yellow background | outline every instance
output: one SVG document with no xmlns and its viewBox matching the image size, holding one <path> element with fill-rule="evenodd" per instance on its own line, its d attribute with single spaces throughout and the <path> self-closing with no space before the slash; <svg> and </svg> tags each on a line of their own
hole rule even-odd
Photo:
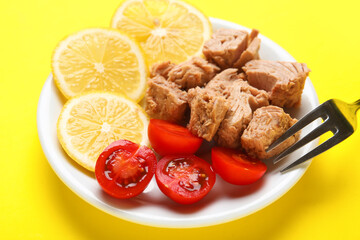
<svg viewBox="0 0 360 240">
<path fill-rule="evenodd" d="M 316 158 L 304 176 L 285 196 L 259 212 L 239 220 L 216 226 L 194 229 L 160 229 L 135 224 L 115 218 L 96 209 L 78 197 L 62 183 L 52 170 L 43 153 L 38 138 L 36 124 L 36 114 L 37 104 L 42 87 L 50 71 L 50 59 L 52 51 L 58 41 L 68 34 L 89 27 L 108 26 L 113 13 L 119 4 L 119 0 L 86 1 L 82 0 L 59 0 L 5 1 L 0 2 L 0 89 L 1 119 L 0 146 L 1 150 L 0 171 L 0 239 L 139 239 L 143 238 L 172 239 L 360 239 L 360 130 L 340 145 Z M 200 0 L 191 2 L 209 16 L 232 21 L 250 28 L 257 28 L 263 34 L 279 44 L 299 61 L 307 63 L 312 71 L 310 75 L 321 102 L 331 98 L 338 98 L 350 102 L 360 98 L 360 60 L 359 1 L 316 1 L 312 0 L 294 1 L 279 1 L 259 0 L 234 1 L 226 0 L 214 1 Z"/>
</svg>

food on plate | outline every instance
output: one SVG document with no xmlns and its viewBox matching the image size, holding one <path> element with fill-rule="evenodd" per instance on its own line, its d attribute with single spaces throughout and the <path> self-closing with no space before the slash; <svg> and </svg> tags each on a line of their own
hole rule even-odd
<svg viewBox="0 0 360 240">
<path fill-rule="evenodd" d="M 151 70 L 151 77 L 148 81 L 148 88 L 145 99 L 146 107 L 146 112 L 153 118 L 166 120 L 181 124 L 185 118 L 185 115 L 188 108 L 188 95 L 185 90 L 199 86 L 204 86 L 209 80 L 213 78 L 220 69 L 216 66 L 199 57 L 193 57 L 193 58 L 177 65 L 167 61 L 162 63 L 154 64 Z"/>
<path fill-rule="evenodd" d="M 217 173 L 226 181 L 232 184 L 239 185 L 245 185 L 253 183 L 257 181 L 266 173 L 267 167 L 264 163 L 257 159 L 250 157 L 239 150 L 232 149 L 220 147 L 213 147 L 211 153 L 212 165 L 216 173 Z"/>
<path fill-rule="evenodd" d="M 301 95 L 304 87 L 305 81 L 310 71 L 304 63 L 279 61 L 259 60 L 254 60 L 249 62 L 242 68 L 246 73 L 249 84 L 259 89 L 263 89 L 269 93 L 271 104 L 281 107 L 291 107 L 298 106 L 301 101 Z"/>
<path fill-rule="evenodd" d="M 147 133 L 148 121 L 147 115 L 141 107 L 133 101 L 123 95 L 115 93 L 103 92 L 94 92 L 79 95 L 67 101 L 63 107 L 58 120 L 57 127 L 57 136 L 63 148 L 70 157 L 82 166 L 91 171 L 94 171 L 96 161 L 101 152 L 111 143 L 120 139 L 125 139 L 143 145 L 149 145 Z"/>
<path fill-rule="evenodd" d="M 275 106 L 269 106 L 263 107 L 258 109 L 254 112 L 253 117 L 248 126 L 241 137 L 241 145 L 249 155 L 261 159 L 265 159 L 278 154 L 294 143 L 299 139 L 300 131 L 286 140 L 277 147 L 270 151 L 271 152 L 266 153 L 266 149 L 278 138 L 288 129 L 298 121 L 292 118 L 289 114 L 286 114 L 282 108 Z"/>
<path fill-rule="evenodd" d="M 170 61 L 166 61 L 164 62 L 156 63 L 151 67 L 150 76 L 151 78 L 156 76 L 159 75 L 165 78 L 166 79 L 168 79 L 170 70 L 172 70 L 172 69 L 176 64 L 170 62 Z"/>
<path fill-rule="evenodd" d="M 146 102 L 148 106 L 171 106 L 171 112 L 163 107 L 161 110 L 147 111 L 151 118 L 170 120 L 179 123 L 183 123 L 184 119 L 189 119 L 187 127 L 193 134 L 208 141 L 214 140 L 219 146 L 237 149 L 243 148 L 241 137 L 252 119 L 254 110 L 271 104 L 283 107 L 293 107 L 300 103 L 305 80 L 310 71 L 304 63 L 260 60 L 259 51 L 260 46 L 259 31 L 254 29 L 250 34 L 245 30 L 221 29 L 213 34 L 210 40 L 206 41 L 203 48 L 204 55 L 212 65 L 217 65 L 218 69 L 214 68 L 210 71 L 200 71 L 197 79 L 207 79 L 203 81 L 195 81 L 200 84 L 189 84 L 189 79 L 193 79 L 194 63 L 195 58 L 176 65 L 168 61 L 154 65 L 152 72 L 152 77 L 149 81 L 150 87 L 147 93 Z M 159 94 L 151 91 L 152 82 L 160 76 L 162 80 L 162 85 L 167 85 L 166 94 Z M 181 99 L 182 111 L 172 110 L 179 105 L 175 104 L 180 96 L 186 96 Z M 258 149 L 252 148 L 247 148 L 247 153 L 256 157 Z M 179 77 L 173 77 L 174 72 L 179 72 Z M 180 94 L 168 94 L 173 91 Z M 192 76 L 188 79 L 181 77 Z M 163 104 L 166 100 L 170 104 Z M 186 111 L 188 104 L 190 111 Z M 210 65 L 203 60 L 206 65 Z"/>
<path fill-rule="evenodd" d="M 249 36 L 248 32 L 244 30 L 226 29 L 220 29 L 212 35 L 211 39 L 205 42 L 203 49 L 203 53 L 209 61 L 218 65 L 221 69 L 232 68 L 232 67 L 241 68 L 246 62 L 250 60 L 259 58 L 258 52 L 260 47 L 260 40 L 261 39 L 257 38 L 258 32 L 257 30 L 253 30 Z"/>
<path fill-rule="evenodd" d="M 53 53 L 52 60 L 52 72 L 56 85 L 65 97 L 69 98 L 88 91 L 107 91 L 125 93 L 129 97 L 135 101 L 140 101 L 145 93 L 147 72 L 147 68 L 143 54 L 136 42 L 123 33 L 116 30 L 108 29 L 86 29 L 70 35 L 58 44 Z"/>
<path fill-rule="evenodd" d="M 207 141 L 211 141 L 213 137 L 216 133 L 219 127 L 221 122 L 224 118 L 229 106 L 226 101 L 224 97 L 217 93 L 212 91 L 208 91 L 204 88 L 196 87 L 188 91 L 188 99 L 190 107 L 191 112 L 190 116 L 190 120 L 187 126 L 190 131 L 195 135 L 203 138 L 207 140 Z"/>
<path fill-rule="evenodd" d="M 209 39 L 211 35 L 212 29 L 211 25 L 207 17 L 194 7 L 187 3 L 182 1 L 172 0 L 127 0 L 122 3 L 116 11 L 113 17 L 111 26 L 121 30 L 129 34 L 139 42 L 145 53 L 147 63 L 151 66 L 157 62 L 170 61 L 174 63 L 179 63 L 184 61 L 193 56 L 197 56 L 201 55 L 202 47 L 205 41 Z"/>
<path fill-rule="evenodd" d="M 168 76 L 168 80 L 177 84 L 183 89 L 187 90 L 198 86 L 201 87 L 211 80 L 220 70 L 217 66 L 208 62 L 202 58 L 198 57 L 194 57 L 190 59 L 173 67 L 169 72 Z"/>
<path fill-rule="evenodd" d="M 242 73 L 238 74 L 238 69 L 234 68 L 230 68 L 222 71 L 213 78 L 206 86 L 206 90 L 211 91 L 213 91 L 223 96 L 223 97 L 228 98 L 230 94 L 231 86 L 232 85 L 234 81 L 241 79 L 245 79 L 245 75 Z"/>
<path fill-rule="evenodd" d="M 198 150 L 202 143 L 203 139 L 192 134 L 188 129 L 184 127 L 167 121 L 155 119 L 151 119 L 149 123 L 148 130 L 148 135 L 152 148 L 159 154 L 163 156 L 167 155 L 180 154 L 194 154 Z"/>
<path fill-rule="evenodd" d="M 215 184 L 216 176 L 209 163 L 202 159 L 193 155 L 168 155 L 159 160 L 157 166 L 155 175 L 157 183 L 161 191 L 167 196 L 176 202 L 182 204 L 191 204 L 197 202 L 206 196 Z"/>
<path fill-rule="evenodd" d="M 190 4 L 176 0 L 126 0 L 117 9 L 112 20 L 112 27 L 124 32 L 113 29 L 87 29 L 73 34 L 61 41 L 53 53 L 52 68 L 54 79 L 58 88 L 69 99 L 63 108 L 59 117 L 57 127 L 59 141 L 68 155 L 82 166 L 95 172 L 96 179 L 105 192 L 116 198 L 125 199 L 136 196 L 143 192 L 154 175 L 159 188 L 163 193 L 177 203 L 188 204 L 197 202 L 207 195 L 215 183 L 216 177 L 214 170 L 227 182 L 238 185 L 252 184 L 265 174 L 267 167 L 261 160 L 273 156 L 298 140 L 299 132 L 267 154 L 267 147 L 296 122 L 280 107 L 294 107 L 300 103 L 305 80 L 310 71 L 304 63 L 260 60 L 259 51 L 261 43 L 258 30 L 219 29 L 211 36 L 211 26 L 208 18 Z M 216 142 L 211 151 L 212 164 L 194 155 L 203 143 L 203 139 Z M 135 101 L 140 101 L 145 94 L 145 112 Z M 158 163 L 154 152 L 146 146 L 150 142 L 153 149 L 162 157 Z M 147 113 L 152 118 L 149 123 Z"/>
<path fill-rule="evenodd" d="M 190 120 L 188 126 L 191 132 L 209 141 L 215 137 L 215 141 L 219 144 L 223 146 L 235 148 L 240 146 L 240 138 L 241 134 L 251 119 L 253 110 L 259 107 L 268 105 L 268 96 L 266 92 L 252 87 L 244 80 L 244 74 L 238 74 L 238 70 L 234 68 L 229 68 L 216 75 L 203 89 L 198 88 L 192 89 L 188 91 L 190 110 Z M 210 97 L 214 99 L 213 102 L 208 102 L 205 97 Z"/>
<path fill-rule="evenodd" d="M 187 92 L 181 90 L 179 86 L 172 82 L 168 81 L 160 75 L 156 75 L 156 76 L 148 80 L 148 88 L 145 99 L 146 106 L 145 107 L 146 112 L 153 118 L 161 119 L 179 123 L 183 121 L 185 117 L 185 113 L 188 108 L 187 98 L 188 98 Z"/>
<path fill-rule="evenodd" d="M 147 147 L 125 140 L 119 140 L 112 143 L 107 147 L 103 151 L 98 158 L 95 169 L 95 175 L 99 184 L 105 192 L 116 198 L 125 199 L 136 196 L 143 192 L 149 183 L 155 173 L 157 160 L 153 151 Z"/>
<path fill-rule="evenodd" d="M 269 105 L 268 99 L 268 95 L 265 91 L 257 89 L 251 86 L 243 79 L 241 74 L 237 75 L 237 69 L 230 68 L 224 71 L 213 79 L 205 89 L 209 88 L 214 89 L 219 89 L 218 86 L 223 84 L 225 87 L 223 94 L 230 107 L 221 123 L 215 136 L 215 141 L 221 146 L 233 148 L 240 148 L 240 138 L 242 133 L 252 118 L 252 112 L 256 109 L 260 107 Z"/>
<path fill-rule="evenodd" d="M 223 69 L 229 68 L 233 67 L 234 63 L 238 60 L 242 52 L 246 50 L 248 41 L 248 32 L 244 30 L 226 29 L 220 29 L 212 34 L 211 39 L 205 42 L 203 49 L 203 53 L 208 60 L 216 64 Z"/>
<path fill-rule="evenodd" d="M 259 59 L 259 51 L 261 43 L 261 40 L 257 36 L 259 32 L 255 29 L 253 29 L 249 37 L 248 45 L 245 51 L 241 53 L 239 60 L 238 60 L 234 63 L 234 67 L 240 68 L 242 67 L 248 62 L 252 60 Z"/>
</svg>

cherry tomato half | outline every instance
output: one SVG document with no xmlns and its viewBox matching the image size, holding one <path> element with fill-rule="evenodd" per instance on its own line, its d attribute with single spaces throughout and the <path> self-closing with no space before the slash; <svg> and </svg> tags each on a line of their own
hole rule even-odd
<svg viewBox="0 0 360 240">
<path fill-rule="evenodd" d="M 140 146 L 137 144 L 127 140 L 118 140 L 109 145 L 100 155 L 96 163 L 95 170 L 95 175 L 98 182 L 105 192 L 116 198 L 124 199 L 136 196 L 143 192 L 154 175 L 156 168 L 156 156 L 152 150 L 145 146 Z"/>
<path fill-rule="evenodd" d="M 263 176 L 267 169 L 267 167 L 264 163 L 257 159 L 249 157 L 241 151 L 237 150 L 220 147 L 213 147 L 211 153 L 212 161 L 212 165 L 216 173 L 217 173 L 226 181 L 233 184 L 238 185 L 245 185 L 250 184 L 258 180 Z"/>
<path fill-rule="evenodd" d="M 204 160 L 193 155 L 169 155 L 162 158 L 158 163 L 155 175 L 157 183 L 161 191 L 167 196 L 176 202 L 182 204 L 189 204 L 197 202 L 204 197 L 212 188 L 216 179 L 216 175 L 212 169 L 210 164 Z"/>
<path fill-rule="evenodd" d="M 186 128 L 176 124 L 167 121 L 156 119 L 151 119 L 148 128 L 148 136 L 151 144 L 154 150 L 159 154 L 163 156 L 167 155 L 176 154 L 194 154 L 199 148 L 202 143 L 203 139 L 198 137 L 194 135 Z"/>
</svg>

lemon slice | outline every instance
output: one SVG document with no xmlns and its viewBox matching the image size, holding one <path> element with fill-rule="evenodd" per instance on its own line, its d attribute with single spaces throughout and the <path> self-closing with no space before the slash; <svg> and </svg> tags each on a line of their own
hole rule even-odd
<svg viewBox="0 0 360 240">
<path fill-rule="evenodd" d="M 69 156 L 82 166 L 94 172 L 96 161 L 101 152 L 111 143 L 120 139 L 125 139 L 143 145 L 149 145 L 147 133 L 148 121 L 148 117 L 142 108 L 136 103 L 124 96 L 116 93 L 96 92 L 82 94 L 67 101 L 60 114 L 57 125 L 57 130 L 58 138 L 62 146 Z"/>
<path fill-rule="evenodd" d="M 137 43 L 126 35 L 117 30 L 105 29 L 86 29 L 71 35 L 59 43 L 52 56 L 52 71 L 56 84 L 65 97 L 69 98 L 90 90 L 120 92 L 126 93 L 126 95 L 135 101 L 141 100 L 145 93 L 147 70 L 143 54 Z"/>
<path fill-rule="evenodd" d="M 212 30 L 211 25 L 207 17 L 194 7 L 187 3 L 175 0 L 127 0 L 120 5 L 113 17 L 111 26 L 121 30 L 129 34 L 139 42 L 144 51 L 149 68 L 156 62 L 171 61 L 175 63 L 180 63 L 195 55 L 201 55 L 203 43 L 210 38 Z"/>
</svg>

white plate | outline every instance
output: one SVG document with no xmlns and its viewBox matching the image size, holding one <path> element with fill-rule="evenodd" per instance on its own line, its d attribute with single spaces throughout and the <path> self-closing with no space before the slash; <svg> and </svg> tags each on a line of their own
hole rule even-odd
<svg viewBox="0 0 360 240">
<path fill-rule="evenodd" d="M 112 198 L 105 194 L 97 183 L 93 174 L 83 169 L 70 159 L 62 149 L 57 139 L 56 126 L 57 120 L 65 99 L 57 89 L 51 74 L 46 81 L 41 93 L 38 105 L 37 118 L 38 133 L 43 150 L 51 166 L 58 176 L 73 192 L 92 205 L 116 217 L 137 223 L 151 226 L 180 228 L 191 227 L 209 226 L 241 218 L 263 208 L 282 196 L 299 180 L 311 162 L 309 161 L 294 169 L 284 174 L 279 173 L 280 169 L 317 145 L 315 141 L 294 153 L 278 165 L 274 166 L 268 162 L 268 171 L 262 180 L 248 186 L 236 186 L 228 184 L 218 177 L 215 186 L 206 197 L 196 204 L 185 206 L 174 203 L 161 193 L 153 179 L 145 191 L 137 197 L 127 200 L 120 200 Z M 261 58 L 271 60 L 296 61 L 293 57 L 278 45 L 267 38 L 260 35 L 262 41 L 260 53 Z M 307 78 L 302 98 L 302 103 L 300 108 L 291 112 L 292 116 L 299 118 L 318 105 L 318 99 L 311 81 Z M 211 18 L 214 30 L 221 28 L 247 29 L 239 25 L 222 20 Z M 306 129 L 302 133 L 303 135 L 307 133 Z"/>
</svg>

